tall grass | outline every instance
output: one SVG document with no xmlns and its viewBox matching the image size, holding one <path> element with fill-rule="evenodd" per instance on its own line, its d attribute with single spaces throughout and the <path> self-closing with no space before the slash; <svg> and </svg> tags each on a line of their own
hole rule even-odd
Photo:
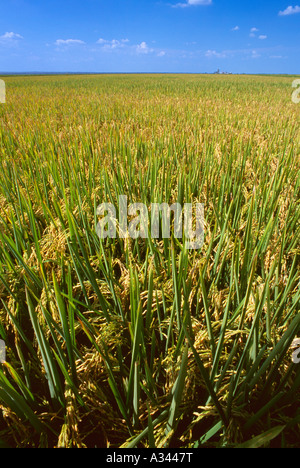
<svg viewBox="0 0 300 468">
<path fill-rule="evenodd" d="M 300 107 L 292 103 L 290 77 L 270 77 L 129 75 L 111 76 L 7 77 L 7 104 L 0 107 L 0 336 L 7 346 L 7 361 L 0 366 L 0 443 L 8 447 L 294 447 L 298 446 L 300 367 L 292 362 L 291 343 L 300 330 L 299 208 L 300 190 L 299 125 Z M 108 201 L 118 206 L 118 196 L 125 194 L 130 202 L 152 203 L 199 202 L 205 206 L 205 239 L 201 251 L 190 251 L 172 235 L 170 239 L 99 239 L 96 232 L 98 204 Z"/>
</svg>

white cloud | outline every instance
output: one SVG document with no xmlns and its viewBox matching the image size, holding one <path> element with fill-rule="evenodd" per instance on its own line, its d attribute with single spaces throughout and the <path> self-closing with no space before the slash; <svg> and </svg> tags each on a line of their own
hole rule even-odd
<svg viewBox="0 0 300 468">
<path fill-rule="evenodd" d="M 59 46 L 64 45 L 74 45 L 79 44 L 77 45 L 84 44 L 85 44 L 85 42 L 81 40 L 75 39 L 68 39 L 64 40 L 62 39 L 58 39 L 57 41 L 56 39 L 55 45 Z"/>
<path fill-rule="evenodd" d="M 148 48 L 147 44 L 145 43 L 147 42 L 142 42 L 141 44 L 137 46 L 140 50 L 147 50 Z"/>
<path fill-rule="evenodd" d="M 279 14 L 279 16 L 286 16 L 300 13 L 300 6 L 296 5 L 298 6 L 288 6 L 284 11 L 280 11 Z"/>
<path fill-rule="evenodd" d="M 121 43 L 120 41 L 116 39 L 112 39 L 111 41 L 106 43 L 105 46 L 106 47 L 113 49 L 115 49 L 123 45 Z"/>
<path fill-rule="evenodd" d="M 252 27 L 250 30 L 250 37 L 255 37 L 256 35 L 255 33 L 259 31 L 260 30 L 255 27 Z"/>
<path fill-rule="evenodd" d="M 232 31 L 238 31 L 240 29 L 239 26 L 234 26 L 236 27 L 232 28 Z"/>
<path fill-rule="evenodd" d="M 124 39 L 118 40 L 116 39 L 108 40 L 101 38 L 97 41 L 97 43 L 102 45 L 104 49 L 109 50 L 111 50 L 119 48 L 124 47 L 125 44 L 129 42 L 129 39 Z"/>
<path fill-rule="evenodd" d="M 212 5 L 212 0 L 186 0 L 186 2 L 184 3 L 178 3 L 172 6 L 176 8 L 178 7 L 181 8 L 184 8 L 192 6 L 197 6 Z"/>
<path fill-rule="evenodd" d="M 138 44 L 130 44 L 130 40 L 126 38 L 122 39 L 116 39 L 108 40 L 103 38 L 97 39 L 97 44 L 101 44 L 101 50 L 109 52 L 110 51 L 117 50 L 124 51 L 124 53 L 143 55 L 151 54 L 156 53 L 157 57 L 162 57 L 165 55 L 165 51 L 158 49 L 151 48 L 148 44 L 144 41 Z"/>
<path fill-rule="evenodd" d="M 206 57 L 211 58 L 226 58 L 226 53 L 224 52 L 218 52 L 215 50 L 207 50 L 205 54 Z"/>
<path fill-rule="evenodd" d="M 255 50 L 253 50 L 252 53 L 251 57 L 252 59 L 256 59 L 262 56 Z"/>
<path fill-rule="evenodd" d="M 213 60 L 220 60 L 224 59 L 224 61 L 231 58 L 238 58 L 242 60 L 257 59 L 261 58 L 269 52 L 270 54 L 272 49 L 260 48 L 253 49 L 251 48 L 247 48 L 245 49 L 230 49 L 218 51 L 218 50 L 211 49 L 204 52 L 204 56 L 208 59 Z"/>
<path fill-rule="evenodd" d="M 136 46 L 136 52 L 140 54 L 146 54 L 151 53 L 155 50 L 150 48 L 149 48 L 146 42 L 142 41 L 139 45 Z"/>
<path fill-rule="evenodd" d="M 208 5 L 212 4 L 212 0 L 187 0 L 188 4 L 191 5 Z"/>
<path fill-rule="evenodd" d="M 23 39 L 23 37 L 19 34 L 12 32 L 6 32 L 4 35 L 0 36 L 0 40 L 4 41 L 7 40 L 14 40 Z"/>
<path fill-rule="evenodd" d="M 254 27 L 250 29 L 250 34 L 249 36 L 253 38 L 256 37 L 256 33 L 260 30 L 258 28 Z M 263 40 L 267 39 L 267 35 L 261 34 L 257 37 L 261 40 Z"/>
</svg>

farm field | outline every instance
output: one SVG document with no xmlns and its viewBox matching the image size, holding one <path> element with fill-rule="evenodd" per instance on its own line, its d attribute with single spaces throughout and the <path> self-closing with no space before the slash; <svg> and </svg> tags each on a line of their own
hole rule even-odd
<svg viewBox="0 0 300 468">
<path fill-rule="evenodd" d="M 300 334 L 300 104 L 292 103 L 292 76 L 181 75 L 92 75 L 6 76 L 6 103 L 0 106 L 0 338 L 5 343 L 6 359 L 0 366 L 0 447 L 150 448 L 299 447 L 300 413 L 300 365 L 294 361 L 292 343 Z M 104 202 L 118 206 L 118 196 L 127 195 L 129 203 L 204 204 L 204 241 L 201 249 L 187 249 L 184 240 L 176 238 L 171 228 L 171 238 L 100 238 L 97 233 L 97 207 Z"/>
</svg>

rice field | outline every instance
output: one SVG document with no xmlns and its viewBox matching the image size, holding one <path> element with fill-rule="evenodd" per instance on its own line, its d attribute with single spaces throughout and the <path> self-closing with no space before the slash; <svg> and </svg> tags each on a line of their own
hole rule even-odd
<svg viewBox="0 0 300 468">
<path fill-rule="evenodd" d="M 6 359 L 0 366 L 0 446 L 16 448 L 217 448 L 235 447 L 299 448 L 300 410 L 300 365 L 292 360 L 294 338 L 300 337 L 300 104 L 292 103 L 292 76 L 152 75 L 68 75 L 62 76 L 6 76 L 6 104 L 0 104 L 0 336 L 5 343 Z M 172 230 L 170 238 L 99 238 L 96 231 L 98 221 L 97 208 L 103 201 L 118 206 L 118 196 L 126 195 L 130 203 L 202 203 L 204 207 L 204 244 L 199 250 L 188 250 Z"/>
</svg>

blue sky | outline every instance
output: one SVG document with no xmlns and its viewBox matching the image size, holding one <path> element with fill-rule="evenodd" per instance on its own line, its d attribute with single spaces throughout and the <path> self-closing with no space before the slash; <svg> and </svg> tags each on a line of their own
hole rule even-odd
<svg viewBox="0 0 300 468">
<path fill-rule="evenodd" d="M 235 73 L 277 73 L 300 74 L 300 1 L 284 0 L 138 0 L 0 0 L 0 72 L 65 72 L 180 72 L 199 73 L 219 70 Z"/>
</svg>

